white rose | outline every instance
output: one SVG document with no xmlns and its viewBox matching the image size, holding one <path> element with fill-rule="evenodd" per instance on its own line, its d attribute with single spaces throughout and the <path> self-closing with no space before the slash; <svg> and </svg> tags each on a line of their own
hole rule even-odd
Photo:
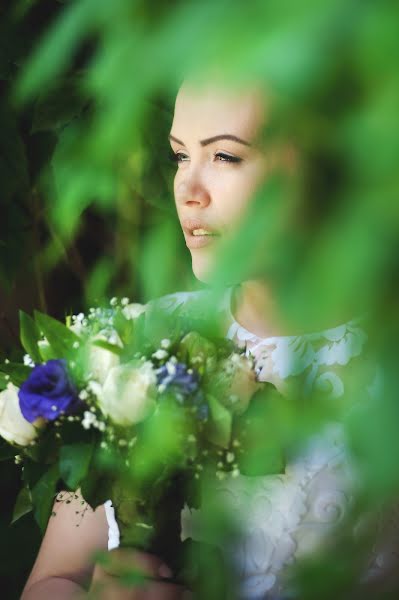
<svg viewBox="0 0 399 600">
<path fill-rule="evenodd" d="M 88 370 L 94 380 L 102 384 L 103 384 L 110 370 L 120 364 L 119 356 L 116 353 L 96 345 L 92 342 L 99 341 L 106 341 L 122 347 L 122 343 L 118 335 L 114 333 L 114 338 L 110 340 L 100 334 L 94 337 L 89 344 L 88 355 Z"/>
<path fill-rule="evenodd" d="M 133 303 L 126 305 L 122 310 L 122 312 L 126 319 L 130 320 L 135 319 L 140 316 L 140 315 L 146 311 L 146 306 L 142 304 L 138 303 Z"/>
<path fill-rule="evenodd" d="M 9 383 L 6 389 L 0 393 L 0 436 L 9 442 L 23 446 L 27 445 L 36 438 L 37 434 L 36 428 L 24 418 L 21 412 L 19 403 L 18 390 L 13 384 Z"/>
<path fill-rule="evenodd" d="M 116 423 L 122 425 L 129 425 L 137 423 L 145 419 L 155 409 L 156 381 L 156 375 L 151 363 L 147 361 L 141 364 L 135 363 L 125 364 L 112 368 L 109 372 L 105 380 L 99 400 L 99 404 L 102 411 L 112 419 Z"/>
</svg>

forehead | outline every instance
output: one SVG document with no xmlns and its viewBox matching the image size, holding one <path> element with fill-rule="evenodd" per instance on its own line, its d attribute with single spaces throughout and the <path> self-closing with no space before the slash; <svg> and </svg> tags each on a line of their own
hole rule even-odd
<svg viewBox="0 0 399 600">
<path fill-rule="evenodd" d="M 219 86 L 215 84 L 195 86 L 186 82 L 179 89 L 176 99 L 174 117 L 171 132 L 180 139 L 201 139 L 224 133 L 234 134 L 251 140 L 259 130 L 266 117 L 266 104 L 264 95 L 259 87 L 236 89 Z"/>
</svg>

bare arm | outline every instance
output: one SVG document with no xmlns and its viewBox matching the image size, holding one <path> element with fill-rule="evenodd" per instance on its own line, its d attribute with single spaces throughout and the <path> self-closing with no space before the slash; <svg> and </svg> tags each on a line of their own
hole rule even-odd
<svg viewBox="0 0 399 600">
<path fill-rule="evenodd" d="M 20 600 L 84 600 L 89 589 L 95 593 L 94 597 L 104 600 L 173 600 L 181 598 L 182 588 L 168 581 L 171 575 L 169 569 L 156 556 L 127 549 L 119 549 L 112 551 L 113 560 L 106 572 L 98 565 L 94 564 L 94 552 L 108 549 L 108 526 L 104 506 L 100 506 L 93 512 L 89 507 L 82 518 L 82 497 L 76 493 L 76 499 L 73 495 L 70 503 L 54 503 L 55 516 L 51 517 L 36 560 L 23 592 Z M 118 582 L 119 566 L 123 565 L 131 567 L 135 567 L 150 578 L 147 585 L 142 588 L 123 588 Z"/>
<path fill-rule="evenodd" d="M 70 599 L 83 594 L 85 589 L 89 587 L 94 568 L 93 555 L 97 550 L 107 550 L 108 528 L 104 506 L 99 506 L 94 512 L 89 506 L 82 516 L 82 496 L 70 494 L 71 502 L 54 502 L 54 508 L 55 516 L 51 517 L 36 560 L 21 597 L 21 600 L 44 600 L 57 597 L 58 600 Z"/>
</svg>

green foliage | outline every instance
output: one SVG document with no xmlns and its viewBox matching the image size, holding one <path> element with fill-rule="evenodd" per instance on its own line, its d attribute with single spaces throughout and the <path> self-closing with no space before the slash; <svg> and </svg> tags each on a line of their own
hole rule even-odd
<svg viewBox="0 0 399 600">
<path fill-rule="evenodd" d="M 26 351 L 30 356 L 34 362 L 39 364 L 43 361 L 39 351 L 37 343 L 41 338 L 40 331 L 35 321 L 28 315 L 22 311 L 20 311 L 20 333 L 21 341 L 22 345 Z"/>
<path fill-rule="evenodd" d="M 0 105 L 0 174 L 2 216 L 0 220 L 1 354 L 17 358 L 21 351 L 15 335 L 18 310 L 21 306 L 21 344 L 37 363 L 63 353 L 73 334 L 43 315 L 47 310 L 57 317 L 99 303 L 114 295 L 127 295 L 136 302 L 193 286 L 188 253 L 176 222 L 173 204 L 173 176 L 167 138 L 172 123 L 174 98 L 178 85 L 187 74 L 207 82 L 211 73 L 242 87 L 256 80 L 272 97 L 270 116 L 262 138 L 269 154 L 289 140 L 299 151 L 300 175 L 288 181 L 285 172 L 277 169 L 256 193 L 235 237 L 221 246 L 211 283 L 217 286 L 261 275 L 273 282 L 284 317 L 292 330 L 312 330 L 342 322 L 353 315 L 369 314 L 372 343 L 378 338 L 377 361 L 380 349 L 388 346 L 395 357 L 398 331 L 397 297 L 399 206 L 397 201 L 399 137 L 397 133 L 399 24 L 397 3 L 387 0 L 337 0 L 293 2 L 256 0 L 248 4 L 227 0 L 188 2 L 86 0 L 61 3 L 46 1 L 10 3 L 2 9 L 0 74 L 4 97 Z M 391 367 L 386 390 L 367 410 L 353 413 L 348 425 L 354 453 L 365 480 L 365 504 L 391 497 L 397 489 L 395 428 L 397 371 Z M 264 449 L 274 467 L 281 454 L 272 455 L 276 444 L 299 445 L 335 407 L 320 406 L 316 399 L 308 412 L 292 405 L 266 407 L 270 425 Z M 335 596 L 334 576 L 326 578 L 325 562 L 304 573 L 304 584 Z M 0 365 L 0 390 L 11 380 L 18 386 L 29 372 L 10 363 Z M 55 472 L 42 473 L 36 484 L 36 497 L 43 498 L 58 476 Z M 160 338 L 169 336 L 173 322 L 157 323 L 152 323 Z M 358 397 L 368 373 L 360 373 L 352 397 Z M 80 478 L 77 462 L 66 478 L 74 483 Z M 37 518 L 43 527 L 49 508 L 45 503 Z M 146 339 L 142 319 L 135 332 L 139 341 Z M 37 345 L 39 330 L 48 338 L 49 345 Z M 165 446 L 173 445 L 172 431 L 164 434 Z M 34 321 L 25 313 L 40 309 Z M 221 432 L 229 428 L 221 414 Z M 211 314 L 214 303 L 201 308 Z"/>
<path fill-rule="evenodd" d="M 17 497 L 14 508 L 11 524 L 15 523 L 18 520 L 26 514 L 32 511 L 32 500 L 30 492 L 27 486 L 23 486 L 20 491 Z"/>
<path fill-rule="evenodd" d="M 59 468 L 60 475 L 67 486 L 73 491 L 79 487 L 84 478 L 88 476 L 88 472 L 94 448 L 94 443 L 74 443 L 76 444 L 63 445 L 60 451 Z"/>
<path fill-rule="evenodd" d="M 79 343 L 80 339 L 74 332 L 59 321 L 37 311 L 35 311 L 35 320 L 41 333 L 47 340 L 51 348 L 53 354 L 52 358 L 57 358 L 62 357 L 67 359 L 75 342 Z"/>
</svg>

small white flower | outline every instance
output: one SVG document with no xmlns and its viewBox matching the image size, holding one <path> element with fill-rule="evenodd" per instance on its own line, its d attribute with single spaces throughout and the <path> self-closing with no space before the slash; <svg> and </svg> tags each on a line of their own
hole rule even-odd
<svg viewBox="0 0 399 600">
<path fill-rule="evenodd" d="M 23 358 L 23 361 L 24 365 L 31 367 L 34 367 L 34 363 L 32 359 L 29 354 L 25 354 Z"/>
<path fill-rule="evenodd" d="M 132 320 L 137 318 L 143 313 L 146 311 L 146 306 L 142 304 L 138 303 L 132 303 L 123 307 L 122 312 L 124 316 L 127 320 Z"/>
<path fill-rule="evenodd" d="M 79 394 L 79 398 L 84 401 L 85 400 L 88 398 L 88 394 L 87 390 L 82 390 Z"/>
<path fill-rule="evenodd" d="M 158 349 L 157 351 L 152 354 L 152 357 L 157 358 L 155 359 L 161 360 L 167 357 L 168 356 L 168 352 L 167 351 L 162 349 Z"/>
<path fill-rule="evenodd" d="M 100 383 L 92 380 L 88 382 L 87 387 L 91 393 L 92 392 L 95 396 L 99 397 L 101 395 L 102 391 L 102 387 Z"/>
<path fill-rule="evenodd" d="M 228 452 L 226 456 L 226 460 L 228 463 L 232 463 L 233 462 L 235 457 L 233 453 L 232 452 Z"/>
<path fill-rule="evenodd" d="M 125 306 L 129 304 L 129 298 L 125 297 L 123 298 L 122 298 L 121 302 L 122 306 Z"/>
<path fill-rule="evenodd" d="M 166 368 L 169 376 L 170 374 L 171 376 L 175 375 L 176 371 L 176 366 L 172 363 L 169 360 L 166 364 Z"/>
<path fill-rule="evenodd" d="M 110 305 L 114 307 L 117 305 L 118 301 L 119 300 L 115 297 L 112 297 L 110 301 Z"/>
<path fill-rule="evenodd" d="M 79 347 L 79 342 L 77 341 L 76 340 L 73 344 L 73 348 L 76 349 L 80 348 Z"/>
<path fill-rule="evenodd" d="M 160 343 L 162 348 L 168 349 L 169 348 L 171 344 L 171 340 L 167 338 L 163 338 Z"/>
<path fill-rule="evenodd" d="M 82 426 L 86 429 L 88 429 L 95 424 L 96 420 L 97 420 L 95 414 L 89 411 L 85 411 L 84 413 L 84 417 L 82 420 Z"/>
</svg>

